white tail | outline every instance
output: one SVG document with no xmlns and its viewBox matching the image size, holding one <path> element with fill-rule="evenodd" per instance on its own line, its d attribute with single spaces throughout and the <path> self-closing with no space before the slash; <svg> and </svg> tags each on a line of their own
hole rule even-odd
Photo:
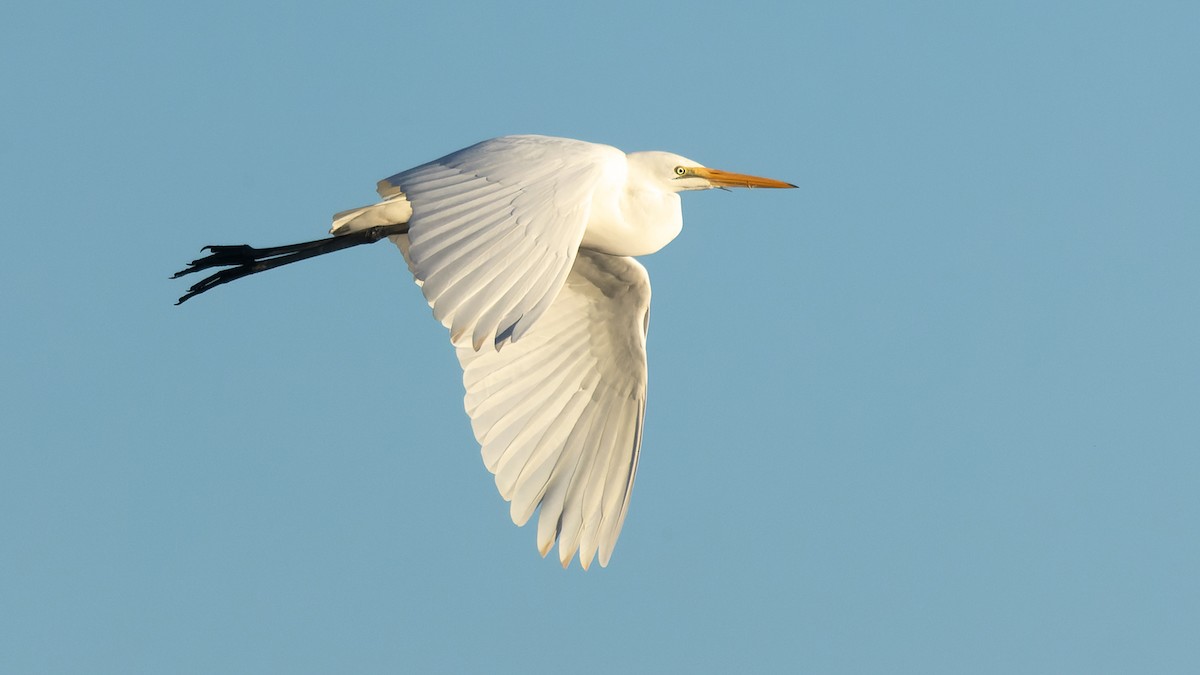
<svg viewBox="0 0 1200 675">
<path fill-rule="evenodd" d="M 390 198 L 378 203 L 340 212 L 334 215 L 330 233 L 334 235 L 343 235 L 377 226 L 397 224 L 408 222 L 412 215 L 412 206 L 401 192 Z"/>
</svg>

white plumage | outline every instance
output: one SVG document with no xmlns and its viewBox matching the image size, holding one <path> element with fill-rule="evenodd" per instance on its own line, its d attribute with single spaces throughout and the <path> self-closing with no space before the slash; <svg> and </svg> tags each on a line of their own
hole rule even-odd
<svg viewBox="0 0 1200 675">
<path fill-rule="evenodd" d="M 334 215 L 332 239 L 273 249 L 213 247 L 214 253 L 180 274 L 220 265 L 240 265 L 226 278 L 216 274 L 197 285 L 183 299 L 240 276 L 388 235 L 400 248 L 435 317 L 448 328 L 464 373 L 465 405 L 486 466 L 494 474 L 501 497 L 511 502 L 512 521 L 522 526 L 539 508 L 537 546 L 543 556 L 559 541 L 559 559 L 565 567 L 577 553 L 585 570 L 596 556 L 606 566 L 625 519 L 640 452 L 647 386 L 646 347 L 650 293 L 647 271 L 631 257 L 656 252 L 681 232 L 682 216 L 678 191 L 721 187 L 795 187 L 779 181 L 709 169 L 680 156 L 663 152 L 624 153 L 607 145 L 540 136 L 509 136 L 486 141 L 380 181 L 377 189 L 383 201 Z M 254 264 L 284 253 L 289 254 L 265 266 Z"/>
<path fill-rule="evenodd" d="M 581 250 L 559 294 L 530 333 L 499 351 L 459 346 L 456 350 L 464 371 L 467 410 L 487 468 L 494 473 L 501 495 L 511 502 L 512 521 L 522 526 L 540 504 L 537 544 L 544 556 L 559 535 L 559 559 L 565 566 L 577 550 L 585 569 L 599 548 L 600 564 L 606 566 L 624 520 L 639 453 L 647 383 L 645 342 L 650 296 L 649 276 L 636 260 Z"/>
</svg>

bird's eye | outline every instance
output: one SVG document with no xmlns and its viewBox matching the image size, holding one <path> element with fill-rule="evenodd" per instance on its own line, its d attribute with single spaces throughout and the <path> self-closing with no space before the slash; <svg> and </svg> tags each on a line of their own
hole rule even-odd
<svg viewBox="0 0 1200 675">
<path fill-rule="evenodd" d="M 682 177 L 687 174 L 687 169 L 681 166 L 677 166 L 675 170 L 676 175 Z"/>
</svg>

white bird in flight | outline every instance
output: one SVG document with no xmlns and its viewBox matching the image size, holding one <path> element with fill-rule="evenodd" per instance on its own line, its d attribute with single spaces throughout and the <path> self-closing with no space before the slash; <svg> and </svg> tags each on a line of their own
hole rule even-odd
<svg viewBox="0 0 1200 675">
<path fill-rule="evenodd" d="M 729 187 L 794 188 L 787 182 L 707 168 L 689 159 L 666 152 L 625 153 L 611 146 L 563 138 L 520 134 L 487 140 L 378 182 L 380 202 L 335 214 L 330 238 L 281 247 L 218 246 L 172 278 L 209 268 L 226 267 L 192 286 L 179 302 L 229 281 L 303 259 L 388 237 L 399 247 L 434 314 L 447 328 L 464 372 L 465 406 L 485 462 L 517 525 L 524 525 L 538 508 L 537 548 L 544 557 L 558 541 L 560 562 L 566 568 L 576 553 L 585 571 L 598 553 L 601 566 L 607 566 L 626 515 L 641 445 L 647 383 L 646 346 L 650 292 L 648 273 L 633 257 L 654 253 L 674 239 L 683 228 L 679 192 Z"/>
</svg>

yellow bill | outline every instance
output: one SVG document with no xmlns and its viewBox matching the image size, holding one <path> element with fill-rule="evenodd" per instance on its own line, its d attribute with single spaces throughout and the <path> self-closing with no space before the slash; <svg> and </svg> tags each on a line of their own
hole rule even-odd
<svg viewBox="0 0 1200 675">
<path fill-rule="evenodd" d="M 691 174 L 707 179 L 714 185 L 720 187 L 768 188 L 796 188 L 797 186 L 786 182 L 768 178 L 701 167 L 690 169 Z"/>
</svg>

